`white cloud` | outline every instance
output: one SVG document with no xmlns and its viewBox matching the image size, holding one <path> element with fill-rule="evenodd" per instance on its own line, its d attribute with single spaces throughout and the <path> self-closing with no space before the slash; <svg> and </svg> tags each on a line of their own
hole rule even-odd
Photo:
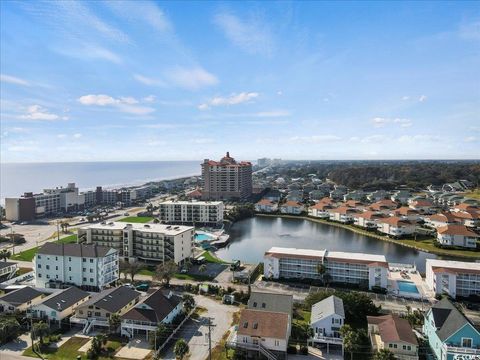
<svg viewBox="0 0 480 360">
<path fill-rule="evenodd" d="M 157 30 L 161 32 L 173 29 L 172 26 L 165 14 L 155 3 L 148 1 L 142 1 L 141 6 L 137 2 L 121 1 L 107 1 L 106 3 L 117 15 L 134 22 L 137 27 L 139 22 L 146 23 Z"/>
<path fill-rule="evenodd" d="M 211 144 L 215 142 L 215 140 L 211 138 L 196 138 L 193 142 L 196 144 Z"/>
<path fill-rule="evenodd" d="M 343 138 L 333 135 L 315 135 L 311 136 L 296 136 L 289 138 L 289 141 L 295 143 L 313 143 L 334 142 L 339 141 Z"/>
<path fill-rule="evenodd" d="M 66 138 L 67 136 L 67 134 L 59 134 L 58 133 L 57 138 L 62 139 Z"/>
<path fill-rule="evenodd" d="M 211 99 L 207 102 L 199 105 L 198 108 L 201 110 L 205 110 L 211 107 L 236 105 L 239 104 L 249 102 L 259 96 L 259 93 L 253 92 L 242 92 L 238 94 L 232 94 L 226 97 L 217 96 Z"/>
<path fill-rule="evenodd" d="M 380 128 L 385 126 L 385 125 L 390 123 L 397 124 L 402 127 L 408 127 L 412 126 L 412 120 L 404 118 L 390 118 L 376 117 L 370 120 L 375 128 Z"/>
<path fill-rule="evenodd" d="M 154 95 L 151 95 L 144 97 L 143 100 L 145 103 L 152 103 L 156 101 L 156 97 Z"/>
<path fill-rule="evenodd" d="M 277 90 L 277 95 L 282 96 L 283 95 L 283 91 L 279 90 L 278 92 Z"/>
<path fill-rule="evenodd" d="M 418 102 L 423 102 L 427 100 L 427 96 L 425 95 L 421 95 L 418 100 L 420 101 Z"/>
<path fill-rule="evenodd" d="M 403 143 L 410 143 L 429 142 L 437 142 L 441 140 L 441 137 L 436 135 L 423 134 L 420 134 L 416 135 L 404 135 L 398 138 L 398 142 Z"/>
<path fill-rule="evenodd" d="M 459 29 L 459 34 L 463 39 L 472 40 L 480 40 L 480 20 L 469 23 L 462 24 Z"/>
<path fill-rule="evenodd" d="M 163 81 L 159 79 L 156 79 L 152 78 L 139 74 L 134 74 L 133 76 L 135 80 L 145 85 L 152 86 L 162 86 L 162 87 L 166 86 L 166 83 Z"/>
<path fill-rule="evenodd" d="M 88 106 L 112 106 L 118 109 L 123 112 L 138 115 L 145 115 L 151 113 L 155 111 L 155 109 L 150 107 L 140 106 L 137 104 L 141 103 L 136 99 L 132 97 L 126 97 L 114 98 L 108 95 L 102 94 L 95 95 L 95 94 L 86 95 L 82 96 L 77 100 L 82 104 Z"/>
<path fill-rule="evenodd" d="M 13 76 L 5 74 L 0 74 L 0 82 L 10 83 L 13 84 L 25 86 L 30 86 L 30 83 L 27 81 L 23 79 Z"/>
<path fill-rule="evenodd" d="M 410 96 L 403 96 L 402 99 L 404 101 L 406 101 L 410 99 Z"/>
<path fill-rule="evenodd" d="M 469 136 L 465 138 L 464 141 L 467 142 L 474 142 L 478 141 L 478 138 L 474 136 Z"/>
<path fill-rule="evenodd" d="M 272 111 L 265 111 L 256 113 L 256 116 L 261 117 L 287 117 L 291 115 L 291 113 L 287 110 L 274 110 Z"/>
<path fill-rule="evenodd" d="M 22 115 L 19 116 L 20 119 L 31 120 L 43 120 L 47 121 L 64 120 L 68 120 L 68 117 L 61 117 L 58 115 L 51 113 L 46 109 L 42 107 L 39 105 L 31 105 L 33 106 L 29 106 L 26 110 L 26 114 Z"/>
<path fill-rule="evenodd" d="M 360 140 L 363 143 L 382 143 L 387 140 L 387 136 L 378 134 L 374 135 L 372 135 L 365 137 Z"/>
<path fill-rule="evenodd" d="M 121 64 L 123 61 L 121 57 L 117 54 L 106 48 L 96 45 L 84 43 L 73 47 L 54 48 L 53 50 L 62 55 L 79 59 L 84 60 L 103 60 L 111 62 L 117 64 Z"/>
<path fill-rule="evenodd" d="M 82 137 L 82 134 L 80 133 L 76 133 L 72 136 L 76 139 L 78 139 Z"/>
<path fill-rule="evenodd" d="M 180 67 L 176 67 L 169 71 L 166 75 L 172 83 L 177 86 L 191 90 L 196 90 L 201 88 L 210 86 L 218 84 L 218 80 L 216 76 L 210 73 L 201 67 L 187 68 Z"/>
<path fill-rule="evenodd" d="M 265 54 L 269 55 L 273 49 L 273 38 L 265 20 L 257 19 L 243 20 L 236 16 L 228 13 L 219 13 L 214 18 L 214 23 L 223 31 L 225 36 L 234 44 L 246 52 L 253 54 Z"/>
</svg>

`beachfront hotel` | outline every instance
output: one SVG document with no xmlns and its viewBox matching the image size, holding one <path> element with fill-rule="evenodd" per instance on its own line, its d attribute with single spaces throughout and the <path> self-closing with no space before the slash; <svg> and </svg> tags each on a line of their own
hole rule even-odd
<svg viewBox="0 0 480 360">
<path fill-rule="evenodd" d="M 138 260 L 148 262 L 164 262 L 172 260 L 178 264 L 183 264 L 184 261 L 192 256 L 192 245 L 194 233 L 194 227 L 157 224 L 145 224 L 118 222 L 104 222 L 99 224 L 92 224 L 87 227 L 78 229 L 78 237 L 80 241 L 84 241 L 88 244 L 96 244 L 111 247 L 119 250 L 121 258 L 131 261 Z"/>
<path fill-rule="evenodd" d="M 245 161 L 238 162 L 230 156 L 228 151 L 225 156 L 219 161 L 215 161 L 207 159 L 201 164 L 202 170 L 203 187 L 202 196 L 203 200 L 222 200 L 239 199 L 243 200 L 249 198 L 252 193 L 252 163 Z"/>
<path fill-rule="evenodd" d="M 167 201 L 159 204 L 159 219 L 165 222 L 172 224 L 201 225 L 210 226 L 221 226 L 223 223 L 224 203 L 220 201 Z"/>
<path fill-rule="evenodd" d="M 449 294 L 452 298 L 461 297 L 467 297 L 471 295 L 480 295 L 480 263 L 476 262 L 466 262 L 430 259 L 426 259 L 426 283 L 429 288 L 437 294 Z"/>
<path fill-rule="evenodd" d="M 278 278 L 293 279 L 316 279 L 320 280 L 322 276 L 319 272 L 319 265 L 325 266 L 325 272 L 329 274 L 333 283 L 339 283 L 354 284 L 367 287 L 370 289 L 375 286 L 387 288 L 388 264 L 384 255 L 378 255 L 359 253 L 339 252 L 324 250 L 317 250 L 289 248 L 273 247 L 264 254 L 264 276 L 267 278 L 280 279 Z"/>
</svg>

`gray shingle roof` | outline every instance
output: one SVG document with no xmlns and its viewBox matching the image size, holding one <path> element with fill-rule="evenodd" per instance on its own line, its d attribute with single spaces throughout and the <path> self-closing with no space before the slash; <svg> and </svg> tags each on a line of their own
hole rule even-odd
<svg viewBox="0 0 480 360">
<path fill-rule="evenodd" d="M 73 286 L 58 293 L 54 294 L 43 301 L 42 304 L 50 308 L 58 311 L 62 311 L 78 302 L 83 299 L 90 296 L 89 293 L 78 288 Z"/>
<path fill-rule="evenodd" d="M 141 321 L 148 321 L 154 323 L 159 323 L 173 311 L 181 301 L 181 297 L 174 295 L 168 297 L 164 295 L 161 289 L 158 289 L 150 294 L 143 302 L 138 304 L 122 316 L 123 319 L 127 319 Z M 143 306 L 144 303 L 147 306 Z"/>
<path fill-rule="evenodd" d="M 444 298 L 439 302 L 432 307 L 431 309 L 435 324 L 437 328 L 437 334 L 441 341 L 448 339 L 451 335 L 461 328 L 467 324 L 470 324 L 466 317 L 446 298 Z"/>
<path fill-rule="evenodd" d="M 335 314 L 340 316 L 344 318 L 345 314 L 343 304 L 343 300 L 340 298 L 333 295 L 318 302 L 312 306 L 311 313 L 311 324 L 324 318 L 331 315 Z"/>
<path fill-rule="evenodd" d="M 97 307 L 105 310 L 111 313 L 115 313 L 121 309 L 133 300 L 139 297 L 140 293 L 130 288 L 123 286 L 115 288 L 107 289 L 95 295 L 81 306 L 86 306 L 93 305 Z"/>
<path fill-rule="evenodd" d="M 293 296 L 291 295 L 271 293 L 252 291 L 248 303 L 248 309 L 264 311 L 277 312 L 288 313 L 286 314 L 292 315 L 293 301 Z"/>
<path fill-rule="evenodd" d="M 17 263 L 12 262 L 0 261 L 0 270 L 16 264 Z"/>
<path fill-rule="evenodd" d="M 37 253 L 43 255 L 71 256 L 78 257 L 87 257 L 91 258 L 102 257 L 107 255 L 111 248 L 97 245 L 95 244 L 76 244 L 74 243 L 70 244 L 56 243 L 50 242 L 45 244 L 39 249 Z"/>
<path fill-rule="evenodd" d="M 37 290 L 27 286 L 11 292 L 0 297 L 0 300 L 4 301 L 12 305 L 17 306 L 24 304 L 38 297 L 43 295 L 43 293 Z"/>
</svg>

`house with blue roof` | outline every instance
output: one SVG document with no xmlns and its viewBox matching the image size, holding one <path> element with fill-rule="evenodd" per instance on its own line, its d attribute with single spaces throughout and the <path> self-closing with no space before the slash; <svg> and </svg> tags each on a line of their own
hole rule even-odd
<svg viewBox="0 0 480 360">
<path fill-rule="evenodd" d="M 471 359 L 477 359 L 480 355 L 480 333 L 464 315 L 446 298 L 444 298 L 430 309 L 426 314 L 423 329 L 424 334 L 428 339 L 429 344 L 433 352 L 438 360 Z"/>
</svg>

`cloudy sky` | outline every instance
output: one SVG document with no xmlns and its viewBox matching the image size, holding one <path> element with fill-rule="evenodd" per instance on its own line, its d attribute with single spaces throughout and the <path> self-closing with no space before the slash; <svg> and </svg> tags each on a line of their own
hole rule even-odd
<svg viewBox="0 0 480 360">
<path fill-rule="evenodd" d="M 192 160 L 220 157 L 227 149 L 239 159 L 254 159 L 265 156 L 295 159 L 479 158 L 480 153 L 480 8 L 476 2 L 316 2 L 147 2 L 2 1 L 1 5 L 1 162 L 53 161 L 164 160 Z"/>
</svg>

